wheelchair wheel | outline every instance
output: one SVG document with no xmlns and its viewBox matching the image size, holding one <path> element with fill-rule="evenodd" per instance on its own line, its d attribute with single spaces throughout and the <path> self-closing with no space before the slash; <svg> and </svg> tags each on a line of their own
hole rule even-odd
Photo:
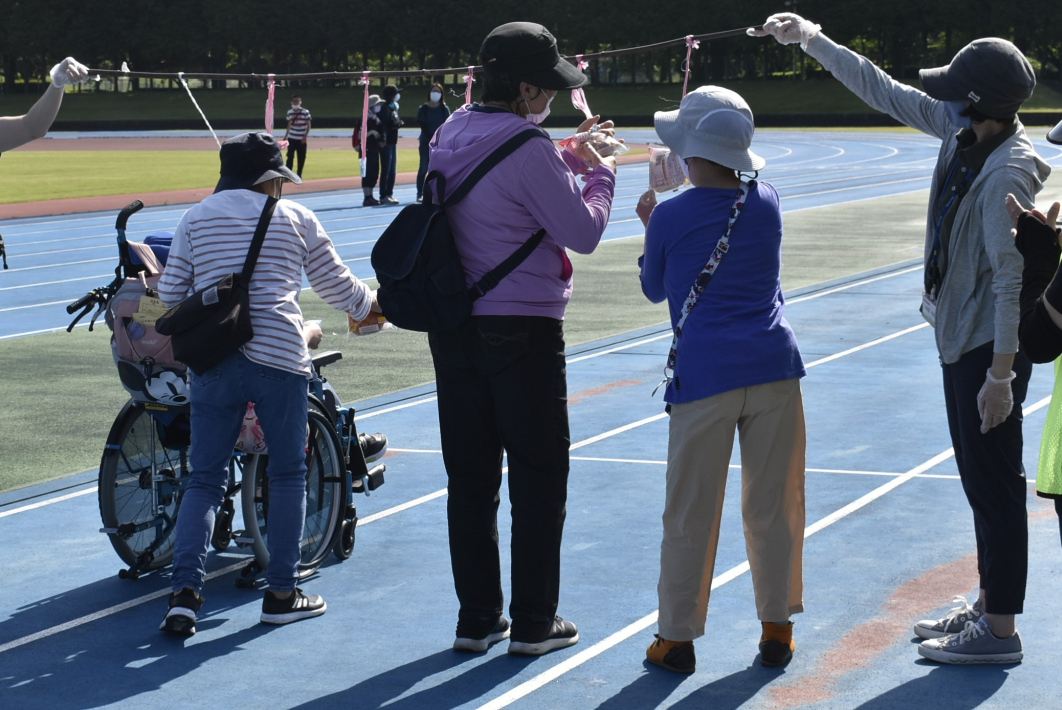
<svg viewBox="0 0 1062 710">
<path fill-rule="evenodd" d="M 355 545 L 356 520 L 343 520 L 332 551 L 339 560 L 344 560 L 348 559 L 352 556 Z"/>
<path fill-rule="evenodd" d="M 187 427 L 187 413 L 181 413 L 167 425 L 154 417 L 140 404 L 129 401 L 114 422 L 100 466 L 98 496 L 102 523 L 105 528 L 114 529 L 108 536 L 113 547 L 122 560 L 136 571 L 143 572 L 164 567 L 172 561 L 177 512 L 190 471 L 186 436 L 173 435 L 173 430 Z M 157 478 L 153 495 L 152 477 Z"/>
<path fill-rule="evenodd" d="M 330 420 L 312 404 L 308 416 L 309 432 L 307 454 L 307 491 L 306 516 L 302 541 L 302 550 L 298 577 L 303 578 L 313 573 L 331 550 L 342 521 L 342 515 L 346 500 L 344 488 L 344 465 L 338 436 Z M 256 558 L 263 569 L 268 567 L 269 558 L 268 545 L 269 483 L 267 474 L 268 454 L 251 456 L 243 469 L 241 493 L 243 516 Z"/>
</svg>

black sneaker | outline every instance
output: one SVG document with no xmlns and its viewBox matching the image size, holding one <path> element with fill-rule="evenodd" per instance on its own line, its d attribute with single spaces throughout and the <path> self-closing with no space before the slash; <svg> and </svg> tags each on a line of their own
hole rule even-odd
<svg viewBox="0 0 1062 710">
<path fill-rule="evenodd" d="M 510 654 L 539 656 L 553 650 L 571 646 L 579 642 L 579 635 L 577 627 L 573 622 L 563 620 L 559 615 L 554 620 L 547 635 L 543 638 L 532 639 L 514 636 L 510 639 L 508 650 Z"/>
<path fill-rule="evenodd" d="M 457 637 L 453 645 L 453 650 L 472 652 L 484 652 L 493 644 L 510 637 L 510 626 L 508 620 L 502 615 L 488 633 L 482 637 L 470 634 L 459 626 L 457 632 Z"/>
<path fill-rule="evenodd" d="M 363 199 L 362 207 L 370 207 L 379 206 L 381 203 L 372 196 L 368 196 Z"/>
<path fill-rule="evenodd" d="M 388 447 L 388 442 L 387 437 L 383 434 L 378 432 L 371 434 L 360 434 L 358 438 L 361 449 L 366 463 L 371 463 L 377 461 L 385 455 Z"/>
<path fill-rule="evenodd" d="M 203 597 L 193 589 L 186 587 L 177 592 L 170 593 L 168 610 L 159 629 L 168 633 L 181 636 L 192 636 L 196 633 L 195 625 L 197 614 L 205 601 Z"/>
<path fill-rule="evenodd" d="M 297 587 L 292 594 L 285 599 L 278 598 L 270 591 L 265 592 L 260 619 L 261 624 L 282 625 L 324 614 L 328 606 L 320 595 L 306 595 Z"/>
</svg>

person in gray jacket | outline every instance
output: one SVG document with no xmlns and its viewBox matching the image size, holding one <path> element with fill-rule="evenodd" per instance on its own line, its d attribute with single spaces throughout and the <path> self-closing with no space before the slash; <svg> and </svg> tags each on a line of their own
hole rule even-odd
<svg viewBox="0 0 1062 710">
<path fill-rule="evenodd" d="M 895 81 L 866 58 L 829 40 L 815 23 L 789 13 L 771 16 L 761 29 L 749 29 L 750 36 L 772 36 L 784 44 L 798 43 L 849 89 L 875 109 L 942 141 L 932 181 L 925 244 L 925 290 L 920 311 L 934 328 L 942 369 L 948 422 L 962 484 L 974 516 L 980 588 L 979 598 L 972 606 L 964 600 L 943 619 L 918 621 L 914 630 L 923 640 L 918 653 L 941 663 L 1015 663 L 1022 659 L 1021 639 L 1015 628 L 1015 616 L 1023 611 L 1027 571 L 1026 484 L 1022 462 L 1022 407 L 1032 366 L 1018 347 L 1019 297 L 1023 262 L 1010 237 L 1011 221 L 1004 204 L 1005 195 L 1012 192 L 1023 205 L 1030 206 L 1051 169 L 1037 154 L 1016 114 L 1035 88 L 1035 75 L 1029 62 L 1011 42 L 997 38 L 979 39 L 962 48 L 948 66 L 920 71 L 923 92 Z"/>
</svg>

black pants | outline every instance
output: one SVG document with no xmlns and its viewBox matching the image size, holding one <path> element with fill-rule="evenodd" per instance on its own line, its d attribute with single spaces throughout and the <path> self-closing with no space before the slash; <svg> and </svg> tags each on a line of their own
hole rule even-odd
<svg viewBox="0 0 1062 710">
<path fill-rule="evenodd" d="M 396 178 L 397 149 L 395 144 L 389 144 L 380 148 L 380 198 L 393 196 L 393 192 Z"/>
<path fill-rule="evenodd" d="M 380 169 L 380 149 L 379 144 L 370 137 L 366 144 L 366 151 L 365 155 L 366 163 L 366 175 L 362 178 L 361 185 L 364 188 L 375 188 L 379 179 Z"/>
<path fill-rule="evenodd" d="M 435 365 L 443 455 L 448 477 L 448 522 L 450 551 L 456 591 L 460 603 L 458 635 L 485 636 L 503 610 L 497 522 L 504 450 L 508 457 L 512 528 L 511 540 L 512 596 L 510 610 L 514 638 L 538 639 L 546 634 L 556 614 L 559 595 L 561 538 L 565 519 L 570 438 L 567 413 L 566 374 L 562 322 L 551 318 L 524 316 L 476 316 L 458 329 L 428 336 Z"/>
<path fill-rule="evenodd" d="M 429 145 L 428 141 L 421 141 L 419 148 L 419 155 L 420 159 L 417 177 L 417 196 L 420 197 L 423 195 L 423 190 L 425 178 L 428 172 L 429 160 L 430 156 Z"/>
<path fill-rule="evenodd" d="M 301 178 L 306 158 L 307 144 L 305 140 L 289 139 L 287 154 L 286 165 L 289 170 L 293 168 L 294 159 L 297 155 L 297 167 L 294 172 Z"/>
<path fill-rule="evenodd" d="M 1026 586 L 1028 559 L 1028 534 L 1025 473 L 1022 461 L 1022 406 L 1033 366 L 1021 351 L 1016 355 L 1013 367 L 1016 377 L 1012 383 L 1014 407 L 1007 420 L 984 434 L 980 433 L 980 419 L 976 400 L 992 362 L 993 351 L 990 343 L 964 354 L 957 363 L 942 365 L 944 389 L 950 432 L 963 488 L 973 512 L 976 538 L 980 587 L 985 590 L 985 611 L 1005 615 L 1022 613 Z"/>
</svg>

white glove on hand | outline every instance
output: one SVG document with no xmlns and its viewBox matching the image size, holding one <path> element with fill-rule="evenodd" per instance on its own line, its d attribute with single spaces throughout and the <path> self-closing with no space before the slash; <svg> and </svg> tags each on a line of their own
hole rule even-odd
<svg viewBox="0 0 1062 710">
<path fill-rule="evenodd" d="M 1005 421 L 1013 409 L 1014 402 L 1011 384 L 1015 377 L 1013 370 L 1008 377 L 1003 379 L 995 379 L 989 369 L 986 374 L 986 381 L 977 396 L 978 411 L 982 421 L 980 429 L 981 433 L 985 434 L 991 429 Z"/>
<path fill-rule="evenodd" d="M 809 43 L 821 31 L 821 26 L 792 13 L 780 13 L 769 16 L 761 29 L 749 28 L 746 33 L 750 36 L 773 36 L 779 43 L 786 45 L 800 42 L 802 50 L 806 50 Z"/>
<path fill-rule="evenodd" d="M 52 84 L 60 88 L 78 83 L 88 78 L 89 74 L 88 68 L 71 57 L 68 57 L 61 62 L 53 67 L 50 72 L 50 76 Z"/>
</svg>

